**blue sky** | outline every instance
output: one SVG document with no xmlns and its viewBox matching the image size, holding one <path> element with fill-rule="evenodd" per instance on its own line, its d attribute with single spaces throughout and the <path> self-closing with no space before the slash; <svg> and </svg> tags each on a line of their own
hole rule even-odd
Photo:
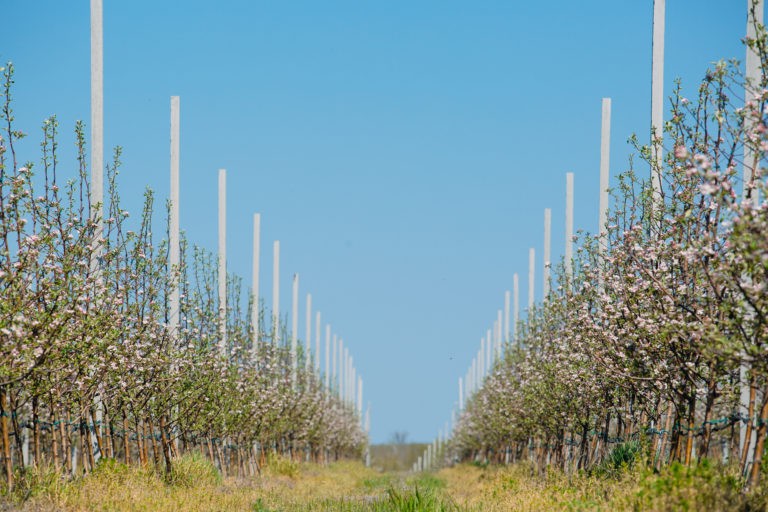
<svg viewBox="0 0 768 512">
<path fill-rule="evenodd" d="M 526 296 L 528 247 L 543 248 L 543 209 L 553 208 L 553 257 L 563 252 L 565 172 L 575 172 L 575 229 L 596 231 L 601 97 L 613 98 L 611 176 L 627 168 L 630 149 L 625 140 L 634 132 L 645 141 L 650 123 L 650 93 L 652 1 L 585 0 L 581 2 L 443 1 L 231 1 L 104 1 L 105 154 L 116 144 L 124 147 L 121 193 L 129 209 L 138 214 L 142 190 L 149 185 L 164 199 L 168 193 L 169 96 L 181 96 L 181 224 L 191 241 L 215 251 L 217 168 L 228 169 L 228 268 L 250 282 L 251 214 L 262 213 L 262 296 L 271 303 L 271 241 L 281 240 L 282 312 L 290 311 L 290 274 L 300 272 L 302 293 L 312 292 L 314 305 L 350 347 L 372 408 L 372 440 L 383 443 L 396 431 L 407 431 L 411 441 L 429 441 L 450 417 L 458 383 L 518 271 L 522 298 Z M 53 113 L 60 119 L 63 173 L 74 175 L 72 128 L 76 119 L 90 120 L 89 1 L 4 1 L 0 59 L 16 65 L 15 109 L 18 126 L 30 135 L 22 146 L 22 159 L 37 159 L 41 121 Z M 666 18 L 665 95 L 679 76 L 690 97 L 709 64 L 721 58 L 742 58 L 747 2 L 669 1 Z M 541 295 L 540 258 L 535 293 Z"/>
</svg>

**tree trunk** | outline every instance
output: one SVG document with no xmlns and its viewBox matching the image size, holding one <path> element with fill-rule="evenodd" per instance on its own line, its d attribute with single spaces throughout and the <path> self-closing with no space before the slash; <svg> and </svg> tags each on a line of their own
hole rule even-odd
<svg viewBox="0 0 768 512">
<path fill-rule="evenodd" d="M 673 402 L 670 401 L 667 410 L 666 420 L 664 426 L 663 431 L 661 435 L 659 450 L 655 468 L 658 472 L 660 469 L 665 457 L 666 447 L 666 441 L 670 438 L 670 434 L 671 424 L 673 412 Z"/>
<path fill-rule="evenodd" d="M 766 386 L 763 396 L 759 425 L 757 433 L 757 438 L 753 455 L 753 463 L 750 474 L 748 486 L 753 489 L 757 487 L 760 477 L 765 440 L 768 427 L 768 386 Z"/>
<path fill-rule="evenodd" d="M 153 453 L 153 458 L 155 467 L 159 466 L 160 462 L 160 456 L 157 444 L 156 436 L 154 430 L 154 425 L 152 421 L 151 416 L 147 422 Z"/>
<path fill-rule="evenodd" d="M 60 467 L 58 451 L 57 432 L 57 426 L 56 415 L 54 407 L 51 402 L 51 429 L 52 447 L 51 451 L 54 470 L 58 471 Z"/>
<path fill-rule="evenodd" d="M 97 447 L 99 456 L 101 457 L 104 456 L 104 446 L 101 433 L 101 426 L 97 421 L 97 417 L 96 413 L 95 408 L 91 406 L 87 409 L 90 414 L 90 418 L 93 423 L 93 427 L 92 431 L 96 440 Z"/>
<path fill-rule="evenodd" d="M 705 404 L 704 427 L 704 432 L 700 452 L 698 455 L 699 462 L 708 455 L 711 439 L 712 427 L 711 422 L 712 411 L 716 397 L 717 383 L 714 374 L 714 369 L 710 369 L 711 376 L 709 381 L 707 399 Z"/>
<path fill-rule="evenodd" d="M 69 423 L 70 415 L 68 411 L 66 413 L 62 412 L 60 425 L 59 423 L 62 442 L 62 450 L 64 466 L 66 469 L 67 474 L 71 475 L 73 471 L 71 449 L 71 444 L 67 430 Z"/>
<path fill-rule="evenodd" d="M 160 415 L 159 424 L 163 455 L 165 460 L 165 471 L 166 475 L 170 476 L 172 469 L 171 456 L 168 439 L 166 435 L 166 432 L 164 416 Z"/>
<path fill-rule="evenodd" d="M 143 422 L 141 420 L 137 420 L 136 423 L 137 427 L 136 429 L 136 433 L 137 450 L 139 458 L 139 462 L 142 467 L 145 467 L 147 464 L 147 459 L 146 444 L 144 439 L 144 435 L 145 435 Z"/>
<path fill-rule="evenodd" d="M 685 451 L 685 464 L 686 466 L 690 465 L 695 431 L 695 415 L 696 401 L 695 394 L 693 394 L 689 397 L 688 410 L 688 427 Z"/>
<path fill-rule="evenodd" d="M 36 395 L 32 400 L 32 413 L 33 435 L 33 464 L 38 468 L 41 462 L 40 457 L 41 457 L 40 436 L 39 405 L 39 400 Z"/>
<path fill-rule="evenodd" d="M 9 403 L 11 422 L 13 427 L 14 437 L 15 438 L 19 465 L 21 467 L 22 473 L 25 472 L 25 462 L 23 457 L 24 447 L 23 449 L 24 440 L 23 442 L 22 428 L 20 427 L 17 414 L 17 395 L 16 397 L 12 391 L 9 394 Z"/>
<path fill-rule="evenodd" d="M 80 431 L 81 433 L 82 443 L 85 449 L 84 455 L 83 453 L 84 461 L 87 454 L 87 461 L 89 468 L 83 467 L 87 474 L 88 470 L 92 471 L 95 467 L 95 459 L 93 449 L 93 445 L 91 441 L 91 434 L 88 421 L 88 412 L 86 409 L 81 417 L 81 427 Z"/>
<path fill-rule="evenodd" d="M 124 411 L 123 413 L 123 442 L 124 456 L 124 460 L 126 464 L 130 464 L 131 462 L 130 437 L 128 420 Z"/>
<path fill-rule="evenodd" d="M 750 396 L 748 410 L 748 416 L 745 427 L 745 440 L 740 459 L 740 469 L 742 475 L 746 475 L 747 468 L 747 464 L 750 442 L 752 434 L 752 421 L 754 416 L 754 412 L 756 396 L 756 388 L 754 385 L 754 381 L 752 377 L 750 377 Z"/>
<path fill-rule="evenodd" d="M 7 391 L 5 387 L 0 387 L 0 428 L 2 431 L 2 451 L 4 462 L 4 468 L 6 475 L 6 483 L 9 491 L 13 489 L 13 471 L 10 445 L 8 420 L 10 415 L 8 408 Z"/>
</svg>

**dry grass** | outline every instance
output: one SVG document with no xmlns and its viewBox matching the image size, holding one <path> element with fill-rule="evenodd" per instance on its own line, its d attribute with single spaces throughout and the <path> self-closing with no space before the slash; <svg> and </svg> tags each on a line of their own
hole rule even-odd
<svg viewBox="0 0 768 512">
<path fill-rule="evenodd" d="M 630 493 L 636 484 L 631 477 L 621 480 L 607 480 L 579 475 L 569 477 L 558 472 L 550 472 L 543 478 L 535 476 L 529 467 L 523 464 L 501 468 L 481 468 L 469 465 L 463 465 L 442 470 L 438 475 L 445 480 L 447 492 L 460 507 L 467 510 L 490 511 L 593 510 L 617 510 L 615 498 Z"/>
<path fill-rule="evenodd" d="M 293 478 L 283 473 L 282 463 L 267 465 L 261 478 L 249 479 L 228 478 L 221 481 L 206 475 L 205 467 L 196 474 L 204 475 L 191 485 L 187 477 L 180 483 L 169 484 L 160 476 L 151 471 L 116 464 L 100 469 L 94 474 L 72 482 L 42 490 L 22 504 L 17 504 L 21 510 L 32 511 L 230 511 L 310 510 L 330 501 L 362 502 L 384 494 L 384 489 L 366 487 L 366 480 L 374 480 L 381 475 L 357 463 L 341 462 L 325 467 L 306 465 L 296 465 L 297 471 Z"/>
<path fill-rule="evenodd" d="M 0 510 L 49 511 L 238 511 L 269 512 L 286 511 L 387 512 L 407 510 L 428 512 L 463 511 L 467 512 L 588 510 L 592 511 L 767 510 L 766 491 L 763 487 L 749 495 L 741 494 L 741 481 L 726 468 L 708 464 L 690 468 L 673 466 L 657 474 L 641 467 L 609 476 L 567 475 L 552 470 L 543 478 L 536 476 L 529 466 L 522 464 L 499 468 L 483 468 L 471 465 L 462 465 L 425 474 L 383 473 L 365 468 L 359 462 L 342 462 L 323 467 L 276 459 L 267 464 L 261 477 L 252 479 L 220 479 L 204 459 L 193 458 L 178 464 L 179 472 L 170 483 L 153 472 L 115 463 L 102 465 L 96 473 L 73 482 L 65 483 L 41 473 L 35 477 L 38 484 L 29 486 L 29 498 L 23 503 L 0 503 Z"/>
</svg>

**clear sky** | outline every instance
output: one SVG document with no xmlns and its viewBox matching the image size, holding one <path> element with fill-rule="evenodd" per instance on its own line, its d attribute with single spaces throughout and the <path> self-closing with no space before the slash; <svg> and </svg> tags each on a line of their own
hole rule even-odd
<svg viewBox="0 0 768 512">
<path fill-rule="evenodd" d="M 228 170 L 228 266 L 250 284 L 252 213 L 262 213 L 262 296 L 271 304 L 271 243 L 281 240 L 282 312 L 290 311 L 290 274 L 300 272 L 302 293 L 312 292 L 314 305 L 350 348 L 372 409 L 372 441 L 384 442 L 396 431 L 407 431 L 411 441 L 429 441 L 445 423 L 457 398 L 457 379 L 465 372 L 486 330 L 491 327 L 515 272 L 520 273 L 521 303 L 526 295 L 528 247 L 542 254 L 544 207 L 553 208 L 553 260 L 563 254 L 565 172 L 575 172 L 575 229 L 596 231 L 601 97 L 613 98 L 611 175 L 627 168 L 630 149 L 625 140 L 634 132 L 646 141 L 650 123 L 652 0 L 516 1 L 191 1 L 104 0 L 105 156 L 115 144 L 124 147 L 121 193 L 130 210 L 138 214 L 143 187 L 151 186 L 163 200 L 168 194 L 169 97 L 181 97 L 181 225 L 193 243 L 216 250 L 217 168 Z M 30 134 L 22 148 L 22 159 L 38 159 L 41 121 L 56 113 L 61 124 L 64 174 L 74 175 L 73 128 L 76 119 L 90 120 L 89 1 L 1 0 L 0 60 L 16 64 L 15 107 L 18 127 Z M 666 17 L 665 95 L 679 76 L 690 97 L 709 64 L 724 57 L 743 60 L 746 1 L 670 0 Z M 541 296 L 541 258 L 537 260 L 536 296 Z"/>
</svg>

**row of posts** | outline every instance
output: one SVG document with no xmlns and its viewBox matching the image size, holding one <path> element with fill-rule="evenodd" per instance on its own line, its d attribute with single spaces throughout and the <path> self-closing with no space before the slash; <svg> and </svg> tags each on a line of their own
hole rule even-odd
<svg viewBox="0 0 768 512">
<path fill-rule="evenodd" d="M 90 0 L 91 26 L 91 176 L 90 199 L 93 208 L 91 214 L 97 221 L 97 236 L 103 233 L 104 134 L 103 91 L 103 0 Z M 331 343 L 331 325 L 325 324 L 325 386 L 330 391 L 335 391 L 342 400 L 356 410 L 362 426 L 368 433 L 370 426 L 370 405 L 363 419 L 363 381 L 356 368 L 349 348 L 337 334 L 333 334 Z M 169 268 L 176 269 L 180 264 L 180 96 L 170 96 L 170 161 Z M 226 356 L 227 339 L 226 322 L 227 317 L 226 258 L 226 169 L 218 169 L 218 251 L 219 349 L 222 356 Z M 253 303 L 251 328 L 254 352 L 260 339 L 259 312 L 260 300 L 259 293 L 260 213 L 253 215 L 253 252 L 252 283 Z M 273 341 L 279 342 L 280 329 L 279 292 L 279 279 L 280 241 L 273 241 L 273 280 L 271 322 Z M 290 346 L 294 384 L 296 380 L 298 354 L 299 275 L 293 274 Z M 305 358 L 307 369 L 312 365 L 312 295 L 306 294 L 305 338 Z M 180 293 L 177 285 L 171 289 L 169 299 L 170 311 L 169 328 L 173 334 L 179 331 Z M 321 311 L 315 311 L 315 328 L 314 370 L 320 376 L 321 344 Z M 97 246 L 92 264 L 98 273 L 98 257 L 103 247 Z M 97 407 L 99 416 L 102 408 Z"/>
<path fill-rule="evenodd" d="M 502 357 L 504 348 L 511 343 L 518 344 L 519 302 L 519 274 L 513 273 L 512 292 L 507 290 L 504 295 L 504 321 L 502 325 L 502 311 L 498 310 L 493 326 L 480 341 L 480 347 L 465 375 L 458 378 L 458 401 L 455 405 L 452 415 L 454 426 L 457 411 L 461 413 L 470 397 L 480 389 L 498 359 Z M 663 127 L 664 99 L 663 92 L 665 13 L 665 0 L 654 0 L 653 10 L 652 67 L 651 124 L 651 140 L 654 151 L 651 168 L 651 179 L 654 201 L 658 204 L 662 197 Z M 611 98 L 602 98 L 601 125 L 598 224 L 600 240 L 599 250 L 604 254 L 607 249 L 607 225 L 609 202 L 609 172 L 611 109 Z M 566 279 L 572 275 L 573 246 L 574 174 L 570 171 L 566 176 L 565 221 L 565 245 L 564 264 Z M 749 102 L 759 92 L 753 88 L 759 86 L 761 77 L 760 58 L 748 45 L 746 51 L 746 73 L 745 102 Z M 550 292 L 551 248 L 551 209 L 544 208 L 543 296 L 545 302 Z M 762 26 L 764 14 L 763 0 L 747 0 L 747 39 L 756 38 L 755 25 Z M 746 376 L 749 369 L 748 362 L 743 362 L 740 369 L 740 414 L 748 416 L 749 396 L 749 387 Z M 528 313 L 533 310 L 535 302 L 535 248 L 529 248 Z M 747 198 L 748 185 L 752 180 L 754 169 L 750 166 L 754 159 L 752 148 L 745 144 L 743 164 L 744 197 Z M 426 452 L 414 464 L 414 471 L 430 468 L 434 465 L 433 451 Z M 740 430 L 740 453 L 745 448 L 747 428 Z M 753 428 L 748 453 L 751 458 L 757 429 Z M 759 204 L 759 197 L 756 193 L 750 198 L 756 208 Z M 510 326 L 510 295 L 512 295 L 513 320 Z M 439 436 L 435 443 L 443 444 L 443 439 Z"/>
</svg>

